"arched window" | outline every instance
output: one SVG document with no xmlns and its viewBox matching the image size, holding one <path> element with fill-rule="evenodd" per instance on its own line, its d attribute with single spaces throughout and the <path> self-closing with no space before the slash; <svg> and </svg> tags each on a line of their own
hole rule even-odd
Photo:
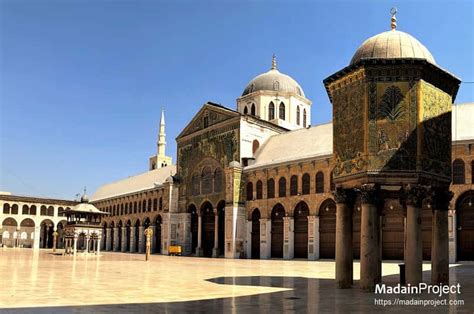
<svg viewBox="0 0 474 314">
<path fill-rule="evenodd" d="M 41 206 L 40 211 L 40 215 L 42 216 L 46 216 L 47 214 L 47 210 L 46 206 L 42 205 L 44 206 Z"/>
<path fill-rule="evenodd" d="M 158 202 L 157 198 L 154 198 L 153 201 L 153 211 L 157 211 L 158 207 Z"/>
<path fill-rule="evenodd" d="M 217 168 L 214 173 L 214 192 L 220 192 L 222 191 L 223 179 L 223 172 L 221 168 Z"/>
<path fill-rule="evenodd" d="M 33 204 L 30 208 L 30 215 L 36 215 L 36 206 L 34 205 Z"/>
<path fill-rule="evenodd" d="M 25 215 L 29 214 L 29 209 L 27 205 L 25 205 L 27 204 L 23 205 L 22 210 L 22 214 Z"/>
<path fill-rule="evenodd" d="M 453 161 L 452 176 L 452 183 L 455 184 L 465 184 L 465 164 L 463 160 L 461 159 L 457 159 Z"/>
<path fill-rule="evenodd" d="M 298 177 L 296 175 L 292 175 L 290 179 L 290 195 L 292 195 L 293 196 L 298 194 Z"/>
<path fill-rule="evenodd" d="M 268 120 L 272 120 L 275 119 L 275 106 L 273 102 L 270 102 L 268 112 Z"/>
<path fill-rule="evenodd" d="M 296 121 L 297 125 L 300 125 L 300 108 L 301 107 L 297 106 L 296 115 Z"/>
<path fill-rule="evenodd" d="M 280 87 L 278 80 L 277 82 L 276 80 L 273 84 L 273 89 L 276 91 L 278 91 Z"/>
<path fill-rule="evenodd" d="M 281 120 L 285 120 L 285 105 L 282 101 L 279 106 L 279 117 Z"/>
<path fill-rule="evenodd" d="M 14 215 L 18 214 L 18 205 L 16 204 L 14 204 L 11 209 L 11 214 L 16 214 Z"/>
<path fill-rule="evenodd" d="M 47 215 L 50 216 L 54 216 L 54 208 L 51 206 L 49 206 L 47 210 Z"/>
<path fill-rule="evenodd" d="M 143 199 L 142 204 L 141 212 L 146 212 L 146 200 L 144 200 Z"/>
<path fill-rule="evenodd" d="M 162 211 L 163 209 L 163 199 L 161 196 L 159 199 L 159 210 Z"/>
<path fill-rule="evenodd" d="M 191 194 L 195 196 L 200 194 L 200 179 L 198 174 L 196 173 L 194 173 L 192 178 L 191 187 Z"/>
<path fill-rule="evenodd" d="M 244 114 L 248 114 L 248 109 L 246 105 L 244 109 Z"/>
<path fill-rule="evenodd" d="M 134 202 L 133 209 L 133 213 L 137 213 L 137 202 Z"/>
<path fill-rule="evenodd" d="M 253 200 L 253 184 L 254 183 L 251 182 L 247 183 L 247 190 L 246 188 L 247 195 L 247 199 L 248 201 Z"/>
<path fill-rule="evenodd" d="M 254 115 L 255 117 L 256 113 L 256 109 L 255 104 L 252 104 L 251 109 L 251 115 Z"/>
<path fill-rule="evenodd" d="M 310 175 L 307 173 L 305 173 L 302 178 L 302 194 L 307 195 L 305 194 L 310 194 Z"/>
<path fill-rule="evenodd" d="M 286 179 L 283 177 L 282 176 L 279 180 L 279 197 L 286 197 Z"/>
<path fill-rule="evenodd" d="M 147 211 L 150 212 L 152 211 L 152 200 L 150 199 L 148 199 L 148 202 Z"/>
<path fill-rule="evenodd" d="M 263 197 L 263 186 L 262 181 L 258 180 L 260 181 L 257 181 L 256 188 L 256 199 L 262 199 Z"/>
<path fill-rule="evenodd" d="M 122 214 L 127 213 L 129 204 L 127 203 L 124 205 L 126 206 L 121 208 L 120 215 L 124 215 Z"/>
<path fill-rule="evenodd" d="M 3 206 L 3 214 L 10 214 L 10 205 L 7 203 L 6 202 Z"/>
<path fill-rule="evenodd" d="M 323 172 L 319 171 L 316 175 L 316 193 L 324 193 L 324 176 Z"/>
<path fill-rule="evenodd" d="M 267 198 L 274 198 L 275 196 L 275 183 L 273 179 L 269 179 L 268 181 L 267 179 Z"/>
<path fill-rule="evenodd" d="M 204 167 L 203 171 L 202 172 L 202 186 L 201 188 L 202 194 L 208 194 L 212 192 L 212 172 L 210 167 Z"/>
<path fill-rule="evenodd" d="M 305 127 L 306 129 L 307 125 L 307 118 L 306 109 L 304 109 L 303 112 L 303 127 Z"/>
<path fill-rule="evenodd" d="M 255 153 L 259 147 L 259 142 L 258 140 L 254 140 L 252 144 L 252 153 L 255 154 Z"/>
</svg>

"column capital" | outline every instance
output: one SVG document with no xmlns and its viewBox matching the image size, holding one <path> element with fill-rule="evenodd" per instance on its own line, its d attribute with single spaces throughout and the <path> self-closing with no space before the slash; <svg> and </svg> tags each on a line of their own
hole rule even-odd
<svg viewBox="0 0 474 314">
<path fill-rule="evenodd" d="M 337 187 L 333 192 L 332 192 L 336 203 L 342 203 L 346 204 L 353 203 L 353 202 L 355 198 L 355 193 L 353 189 L 345 189 Z"/>
<path fill-rule="evenodd" d="M 421 207 L 422 205 L 423 200 L 427 198 L 430 194 L 428 192 L 429 188 L 421 185 L 407 185 L 403 187 L 402 187 L 400 192 L 400 196 L 402 200 L 402 203 L 406 203 L 405 204 L 410 206 Z"/>
<path fill-rule="evenodd" d="M 364 204 L 371 204 L 375 205 L 379 203 L 380 200 L 379 195 L 379 189 L 377 185 L 373 184 L 364 184 L 357 188 L 355 189 L 360 197 L 361 203 Z"/>
<path fill-rule="evenodd" d="M 429 200 L 432 205 L 432 208 L 438 210 L 446 210 L 446 212 L 449 208 L 450 202 L 452 199 L 454 195 L 455 194 L 448 189 L 450 188 L 433 188 L 430 192 Z"/>
</svg>

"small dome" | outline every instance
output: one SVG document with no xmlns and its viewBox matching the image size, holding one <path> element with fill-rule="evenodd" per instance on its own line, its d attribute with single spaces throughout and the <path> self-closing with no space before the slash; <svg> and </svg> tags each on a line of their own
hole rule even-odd
<svg viewBox="0 0 474 314">
<path fill-rule="evenodd" d="M 80 201 L 82 202 L 80 203 L 88 203 L 89 201 L 89 196 L 88 198 L 87 194 L 83 194 Z"/>
<path fill-rule="evenodd" d="M 294 93 L 300 96 L 305 97 L 303 90 L 299 84 L 291 77 L 278 71 L 276 65 L 276 61 L 275 56 L 273 56 L 272 67 L 269 71 L 259 75 L 250 81 L 244 90 L 242 96 L 250 94 L 257 91 L 277 91 Z"/>
<path fill-rule="evenodd" d="M 394 59 L 407 58 L 424 59 L 431 63 L 436 64 L 436 63 L 432 55 L 428 49 L 416 39 L 412 36 L 404 32 L 394 30 L 387 31 L 374 36 L 366 40 L 357 50 L 352 58 L 350 65 L 353 65 L 361 60 L 372 59 Z"/>
</svg>

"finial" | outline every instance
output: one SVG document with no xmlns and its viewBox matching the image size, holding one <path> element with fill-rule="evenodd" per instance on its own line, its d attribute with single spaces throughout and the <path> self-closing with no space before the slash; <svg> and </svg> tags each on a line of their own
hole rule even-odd
<svg viewBox="0 0 474 314">
<path fill-rule="evenodd" d="M 86 195 L 86 190 L 87 192 L 86 185 L 83 190 L 84 194 L 83 192 L 83 195 Z"/>
<path fill-rule="evenodd" d="M 397 9 L 396 7 L 392 7 L 391 11 L 390 12 L 392 16 L 391 19 L 391 28 L 393 31 L 396 30 L 397 24 L 396 22 L 397 20 L 395 15 L 397 14 Z"/>
<path fill-rule="evenodd" d="M 272 59 L 272 65 L 271 69 L 274 70 L 278 69 L 277 68 L 276 58 L 275 54 L 273 54 Z"/>
</svg>

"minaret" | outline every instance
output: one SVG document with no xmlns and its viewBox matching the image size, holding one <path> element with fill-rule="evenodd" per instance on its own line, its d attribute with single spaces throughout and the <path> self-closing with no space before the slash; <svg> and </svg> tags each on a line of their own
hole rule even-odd
<svg viewBox="0 0 474 314">
<path fill-rule="evenodd" d="M 161 113 L 160 126 L 158 136 L 157 149 L 158 157 L 165 156 L 166 141 L 165 136 L 165 124 L 164 111 L 163 109 Z"/>
<path fill-rule="evenodd" d="M 159 168 L 165 167 L 171 164 L 172 160 L 170 156 L 166 156 L 166 141 L 165 126 L 164 109 L 161 113 L 160 125 L 158 134 L 157 145 L 157 155 L 150 157 L 149 162 L 149 170 L 153 170 Z"/>
</svg>

